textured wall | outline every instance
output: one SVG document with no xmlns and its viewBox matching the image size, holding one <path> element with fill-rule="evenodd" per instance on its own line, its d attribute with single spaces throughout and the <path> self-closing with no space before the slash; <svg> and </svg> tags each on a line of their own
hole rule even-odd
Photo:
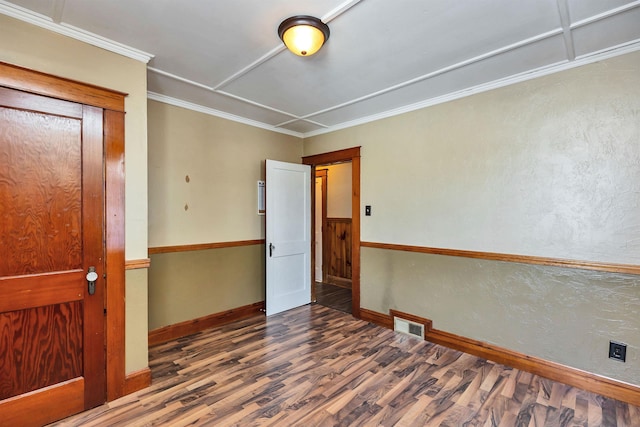
<svg viewBox="0 0 640 427">
<path fill-rule="evenodd" d="M 434 321 L 434 328 L 479 340 L 595 373 L 640 385 L 640 281 L 637 276 L 596 272 L 592 271 L 453 257 L 369 248 L 362 248 L 362 306 L 387 314 L 390 308 L 422 315 Z M 622 363 L 608 359 L 609 340 L 620 341 L 628 344 L 627 363 Z"/>
<path fill-rule="evenodd" d="M 149 101 L 149 180 L 152 184 L 149 189 L 149 247 L 245 240 L 264 238 L 264 216 L 257 215 L 257 180 L 264 180 L 264 159 L 301 163 L 302 143 L 300 139 L 234 122 L 154 101 Z"/>
<path fill-rule="evenodd" d="M 260 239 L 264 238 L 264 215 L 257 215 L 257 181 L 265 178 L 264 160 L 269 159 L 299 163 L 302 155 L 302 140 L 295 138 L 154 101 L 149 102 L 149 247 L 170 246 Z M 264 244 L 245 247 L 152 255 L 149 276 L 149 328 L 153 329 L 254 303 L 264 300 Z"/>
<path fill-rule="evenodd" d="M 327 195 L 327 216 L 331 218 L 352 218 L 352 172 L 351 163 L 343 163 L 320 168 L 328 170 L 327 175 L 327 184 L 328 188 Z"/>
<path fill-rule="evenodd" d="M 362 240 L 367 241 L 620 263 L 640 264 L 640 53 L 636 52 L 372 123 L 306 139 L 305 156 L 361 145 L 361 196 Z M 396 309 L 433 319 L 435 328 L 640 385 L 639 277 L 362 248 L 361 306 L 384 313 Z M 629 344 L 626 364 L 608 360 L 608 340 L 620 340 Z M 362 211 L 370 203 L 374 215 L 365 218 Z"/>
<path fill-rule="evenodd" d="M 640 263 L 640 143 L 640 53 L 633 53 L 387 119 L 305 140 L 305 155 L 362 145 L 362 203 L 372 205 L 375 214 L 362 220 L 362 240 L 370 241 L 622 263 Z"/>
<path fill-rule="evenodd" d="M 127 373 L 135 372 L 143 369 L 148 366 L 148 315 L 148 269 L 126 270 L 126 308 L 125 317 L 126 321 L 125 342 L 126 353 L 125 362 L 125 368 Z"/>
<path fill-rule="evenodd" d="M 251 246 L 151 255 L 152 266 L 149 272 L 150 291 L 149 296 L 149 330 L 240 307 L 264 300 L 264 272 L 265 268 L 264 245 Z"/>
</svg>

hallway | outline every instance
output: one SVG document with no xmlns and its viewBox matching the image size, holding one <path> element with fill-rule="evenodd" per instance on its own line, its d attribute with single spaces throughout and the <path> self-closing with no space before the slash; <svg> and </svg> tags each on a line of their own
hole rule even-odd
<svg viewBox="0 0 640 427">
<path fill-rule="evenodd" d="M 338 310 L 350 314 L 352 313 L 352 291 L 351 289 L 331 284 L 319 282 L 315 282 L 316 296 L 316 300 L 317 304 Z"/>
</svg>

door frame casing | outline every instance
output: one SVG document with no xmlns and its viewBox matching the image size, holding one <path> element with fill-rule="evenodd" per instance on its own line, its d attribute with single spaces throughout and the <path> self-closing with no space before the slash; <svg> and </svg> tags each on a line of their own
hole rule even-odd
<svg viewBox="0 0 640 427">
<path fill-rule="evenodd" d="M 103 109 L 103 159 L 105 194 L 105 268 L 108 284 L 105 291 L 105 305 L 106 387 L 105 394 L 106 400 L 110 401 L 125 395 L 125 267 L 124 250 L 125 246 L 124 199 L 125 190 L 124 169 L 124 99 L 128 94 L 32 70 L 0 61 L 0 86 L 92 106 Z"/>
<path fill-rule="evenodd" d="M 356 318 L 361 319 L 360 308 L 360 199 L 360 146 L 351 148 L 330 152 L 302 157 L 302 163 L 310 165 L 312 169 L 311 174 L 313 178 L 310 183 L 311 191 L 312 211 L 315 207 L 315 176 L 316 166 L 326 165 L 334 163 L 351 162 L 352 166 L 352 315 Z M 312 236 L 311 253 L 311 267 L 312 275 L 315 274 L 315 215 L 312 215 L 312 222 L 310 232 Z"/>
<path fill-rule="evenodd" d="M 322 241 L 322 281 L 325 281 L 327 277 L 327 267 L 326 260 L 329 258 L 326 250 L 327 246 L 325 243 L 326 235 L 327 209 L 327 200 L 328 178 L 328 169 L 315 169 L 315 179 L 321 179 L 322 195 L 322 209 L 321 213 L 322 221 L 321 227 Z M 312 285 L 312 301 L 316 301 L 315 292 L 315 285 Z M 315 231 L 315 210 L 314 213 L 314 218 L 312 223 Z M 313 266 L 316 267 L 314 258 Z M 315 243 L 315 234 L 314 235 L 314 239 L 313 243 Z M 314 274 L 314 282 L 316 278 Z M 314 245 L 314 253 L 315 251 L 315 244 Z"/>
</svg>

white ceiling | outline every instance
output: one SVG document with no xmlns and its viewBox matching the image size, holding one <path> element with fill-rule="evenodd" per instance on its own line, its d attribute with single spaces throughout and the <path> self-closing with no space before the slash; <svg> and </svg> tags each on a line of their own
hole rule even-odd
<svg viewBox="0 0 640 427">
<path fill-rule="evenodd" d="M 209 0 L 0 0 L 0 12 L 53 30 L 148 63 L 148 97 L 296 136 L 309 136 L 370 121 L 616 55 L 640 49 L 640 1 L 610 0 Z M 313 57 L 298 57 L 285 50 L 278 37 L 277 27 L 284 18 L 299 14 L 318 16 L 331 27 L 331 35 L 325 46 Z"/>
</svg>

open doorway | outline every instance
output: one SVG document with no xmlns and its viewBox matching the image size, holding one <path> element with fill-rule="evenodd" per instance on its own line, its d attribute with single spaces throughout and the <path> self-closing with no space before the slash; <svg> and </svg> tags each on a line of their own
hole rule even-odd
<svg viewBox="0 0 640 427">
<path fill-rule="evenodd" d="M 315 207 L 314 211 L 315 219 L 314 233 L 315 241 L 315 262 L 314 287 L 315 301 L 319 304 L 348 313 L 352 313 L 352 166 L 350 161 L 336 164 L 315 166 Z"/>
<path fill-rule="evenodd" d="M 360 318 L 360 146 L 343 150 L 303 157 L 302 162 L 312 167 L 312 180 L 310 184 L 312 191 L 312 212 L 316 211 L 316 195 L 315 174 L 316 170 L 322 170 L 328 165 L 344 163 L 351 163 L 351 188 L 350 192 L 351 208 L 351 231 L 350 235 L 351 241 L 344 244 L 350 247 L 351 293 L 351 313 L 355 318 Z M 316 274 L 316 245 L 316 230 L 316 224 L 315 215 L 312 215 L 312 226 L 310 232 L 312 240 L 311 251 L 311 266 L 312 282 L 315 282 Z M 312 300 L 317 300 L 314 287 L 312 287 Z M 330 272 L 327 267 L 327 276 Z"/>
</svg>

